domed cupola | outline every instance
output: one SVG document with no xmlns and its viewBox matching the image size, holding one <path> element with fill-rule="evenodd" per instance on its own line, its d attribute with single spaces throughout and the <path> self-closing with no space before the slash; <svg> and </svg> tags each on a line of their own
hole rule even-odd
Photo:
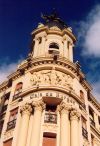
<svg viewBox="0 0 100 146">
<path fill-rule="evenodd" d="M 51 15 L 47 16 L 49 15 L 44 15 L 40 16 L 45 20 L 45 25 L 46 25 L 50 28 L 56 26 L 61 30 L 64 30 L 62 29 L 67 28 L 67 25 L 59 18 L 57 13 L 54 11 Z"/>
<path fill-rule="evenodd" d="M 42 15 L 42 17 L 45 22 L 44 24 L 40 23 L 39 23 L 38 27 L 34 30 L 33 30 L 31 34 L 32 36 L 33 42 L 31 43 L 35 45 L 32 45 L 32 56 L 36 58 L 37 57 L 54 57 L 52 58 L 57 59 L 59 57 L 63 57 L 73 62 L 73 47 L 76 40 L 75 36 L 73 35 L 72 30 L 69 26 L 68 28 L 67 25 L 58 17 L 56 13 L 52 13 L 51 15 Z"/>
</svg>

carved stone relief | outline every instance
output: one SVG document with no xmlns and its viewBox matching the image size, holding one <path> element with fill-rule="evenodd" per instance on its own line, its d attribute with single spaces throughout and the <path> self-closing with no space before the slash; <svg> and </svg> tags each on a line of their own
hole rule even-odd
<svg viewBox="0 0 100 146">
<path fill-rule="evenodd" d="M 53 86 L 55 85 L 63 87 L 66 87 L 64 88 L 69 87 L 71 89 L 73 89 L 73 80 L 71 76 L 66 74 L 59 71 L 56 71 L 54 67 L 52 70 L 44 70 L 36 72 L 33 73 L 31 80 L 31 82 L 33 86 L 46 85 L 53 85 Z"/>
<path fill-rule="evenodd" d="M 55 132 L 57 132 L 57 128 L 58 128 L 56 124 L 46 124 L 46 122 L 43 126 L 44 131 Z"/>
<path fill-rule="evenodd" d="M 13 131 L 15 130 L 11 130 L 7 132 L 5 132 L 4 137 L 4 141 L 5 141 L 13 137 Z"/>
</svg>

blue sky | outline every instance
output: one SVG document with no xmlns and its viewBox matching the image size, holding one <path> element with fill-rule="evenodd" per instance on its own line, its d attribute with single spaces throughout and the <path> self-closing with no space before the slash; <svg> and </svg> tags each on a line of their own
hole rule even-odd
<svg viewBox="0 0 100 146">
<path fill-rule="evenodd" d="M 0 82 L 2 82 L 6 77 L 10 73 L 15 70 L 16 66 L 20 61 L 26 57 L 30 47 L 31 42 L 31 38 L 30 34 L 33 29 L 36 28 L 37 24 L 42 21 L 41 16 L 40 18 L 41 13 L 47 14 L 51 14 L 50 13 L 54 7 L 58 13 L 63 20 L 67 23 L 67 25 L 72 27 L 75 34 L 77 38 L 77 42 L 75 46 L 74 61 L 79 60 L 80 63 L 83 71 L 86 75 L 87 80 L 91 83 L 93 88 L 94 88 L 93 93 L 100 102 L 100 1 L 98 0 L 54 0 L 8 0 L 10 1 L 4 0 L 0 0 Z"/>
</svg>

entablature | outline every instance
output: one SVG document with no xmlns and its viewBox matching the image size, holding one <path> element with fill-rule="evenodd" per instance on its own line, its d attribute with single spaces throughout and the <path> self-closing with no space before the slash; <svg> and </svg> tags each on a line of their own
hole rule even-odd
<svg viewBox="0 0 100 146">
<path fill-rule="evenodd" d="M 39 33 L 43 31 L 44 31 L 48 34 L 56 34 L 62 36 L 64 36 L 66 34 L 71 37 L 71 39 L 74 41 L 72 42 L 76 42 L 76 38 L 70 30 L 66 28 L 66 29 L 61 30 L 63 31 L 59 30 L 55 29 L 57 30 L 51 29 L 47 26 L 43 26 L 39 28 L 37 28 L 33 31 L 32 31 L 31 35 L 34 36 Z"/>
</svg>

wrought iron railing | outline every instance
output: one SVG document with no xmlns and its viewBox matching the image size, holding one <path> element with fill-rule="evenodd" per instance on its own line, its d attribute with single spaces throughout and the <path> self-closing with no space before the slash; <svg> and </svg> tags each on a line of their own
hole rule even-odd
<svg viewBox="0 0 100 146">
<path fill-rule="evenodd" d="M 46 114 L 45 112 L 44 122 L 47 123 L 52 123 L 56 124 L 57 122 L 57 114 L 52 112 L 47 112 Z"/>
<path fill-rule="evenodd" d="M 13 120 L 8 122 L 7 125 L 7 130 L 9 130 L 15 128 L 16 123 L 16 119 Z"/>
<path fill-rule="evenodd" d="M 2 108 L 1 113 L 3 113 L 7 110 L 7 106 L 9 105 L 4 105 Z"/>
<path fill-rule="evenodd" d="M 13 96 L 13 101 L 19 98 L 19 96 L 22 91 L 19 92 Z"/>
<path fill-rule="evenodd" d="M 90 124 L 95 127 L 95 124 L 94 120 L 90 118 Z"/>
<path fill-rule="evenodd" d="M 82 134 L 84 137 L 84 138 L 88 139 L 88 133 L 86 129 L 82 127 Z"/>
</svg>

